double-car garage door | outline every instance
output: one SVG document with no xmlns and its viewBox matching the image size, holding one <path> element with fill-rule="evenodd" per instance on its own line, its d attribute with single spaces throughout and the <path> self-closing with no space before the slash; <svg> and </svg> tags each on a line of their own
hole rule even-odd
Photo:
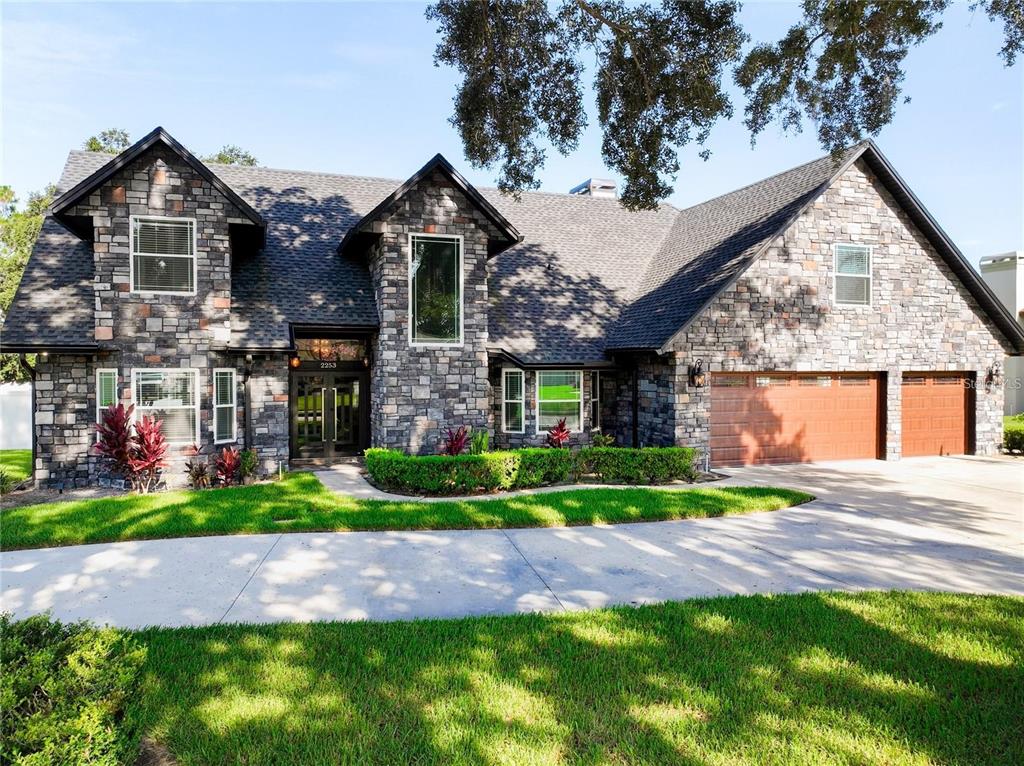
<svg viewBox="0 0 1024 766">
<path fill-rule="evenodd" d="M 712 466 L 764 463 L 781 463 L 879 457 L 883 451 L 884 396 L 879 375 L 870 373 L 721 373 L 712 376 L 710 449 Z M 962 454 L 968 450 L 967 379 L 961 374 L 920 373 L 903 376 L 903 455 Z"/>
</svg>

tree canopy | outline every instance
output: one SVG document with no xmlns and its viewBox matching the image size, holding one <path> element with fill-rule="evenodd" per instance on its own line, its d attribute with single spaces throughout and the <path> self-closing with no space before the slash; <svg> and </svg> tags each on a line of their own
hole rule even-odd
<svg viewBox="0 0 1024 766">
<path fill-rule="evenodd" d="M 245 166 L 256 166 L 258 163 L 257 159 L 249 152 L 233 144 L 226 144 L 218 152 L 202 157 L 203 162 Z"/>
<path fill-rule="evenodd" d="M 623 177 L 622 203 L 632 209 L 653 208 L 670 193 L 679 168 L 678 149 L 692 142 L 703 148 L 716 121 L 734 114 L 724 79 L 730 75 L 745 97 L 744 121 L 753 139 L 775 121 L 786 131 L 799 131 L 805 119 L 814 123 L 820 144 L 834 154 L 890 124 L 902 99 L 903 63 L 910 50 L 938 31 L 949 0 L 903 2 L 855 0 L 802 0 L 802 17 L 779 41 L 752 41 L 738 21 L 739 3 L 732 0 L 666 0 L 633 4 L 618 0 L 518 0 L 437 0 L 426 13 L 439 27 L 434 64 L 454 66 L 462 78 L 454 98 L 453 125 L 459 130 L 468 159 L 476 167 L 499 166 L 498 188 L 513 193 L 539 186 L 537 175 L 545 161 L 544 141 L 564 155 L 575 149 L 588 121 L 583 95 L 583 76 L 592 74 L 604 162 Z M 1010 67 L 1024 47 L 1024 0 L 975 0 L 970 7 L 1003 24 L 1005 42 L 999 54 Z"/>
<path fill-rule="evenodd" d="M 87 138 L 83 144 L 83 148 L 88 151 L 109 153 L 110 154 L 118 154 L 128 148 L 131 143 L 129 134 L 126 130 L 120 129 L 109 129 L 101 131 L 99 134 Z"/>
</svg>

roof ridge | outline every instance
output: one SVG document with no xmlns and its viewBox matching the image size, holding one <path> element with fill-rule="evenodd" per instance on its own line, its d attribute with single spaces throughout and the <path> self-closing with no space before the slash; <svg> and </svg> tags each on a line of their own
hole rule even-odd
<svg viewBox="0 0 1024 766">
<path fill-rule="evenodd" d="M 297 174 L 327 178 L 384 182 L 393 183 L 396 187 L 404 183 L 403 179 L 381 176 L 344 173 L 263 166 L 244 166 L 204 161 L 204 164 L 212 168 L 225 168 L 288 174 Z M 527 195 L 577 199 L 586 204 L 598 202 L 604 203 L 609 201 L 620 202 L 619 198 L 609 198 L 591 197 L 587 195 L 573 195 L 566 192 L 559 192 L 539 190 L 524 190 L 522 194 Z M 81 149 L 70 149 L 69 155 L 82 155 L 108 159 L 116 155 Z M 506 198 L 512 199 L 511 195 L 507 195 L 495 186 L 474 186 L 479 192 L 495 192 Z M 666 201 L 659 204 L 676 212 L 682 209 Z"/>
<path fill-rule="evenodd" d="M 678 210 L 681 213 L 686 212 L 762 184 L 773 179 L 784 176 L 830 158 L 832 154 L 825 154 L 808 161 L 775 173 L 732 190 L 715 196 Z M 845 163 L 854 150 L 869 143 L 867 139 L 845 148 L 843 158 L 834 166 L 838 169 Z"/>
</svg>

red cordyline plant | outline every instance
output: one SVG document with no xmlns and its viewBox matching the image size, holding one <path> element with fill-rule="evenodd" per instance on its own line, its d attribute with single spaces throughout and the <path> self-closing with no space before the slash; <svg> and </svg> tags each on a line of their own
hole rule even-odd
<svg viewBox="0 0 1024 766">
<path fill-rule="evenodd" d="M 557 424 L 548 431 L 547 438 L 548 446 L 555 448 L 560 448 L 565 446 L 571 435 L 571 433 L 566 425 L 566 419 L 564 418 L 559 420 Z"/>
<path fill-rule="evenodd" d="M 129 461 L 133 476 L 133 483 L 140 494 L 146 494 L 155 486 L 159 478 L 160 471 L 166 464 L 164 459 L 167 449 L 166 439 L 162 432 L 162 421 L 153 417 L 144 416 L 135 426 L 135 443 Z"/>
<path fill-rule="evenodd" d="M 134 436 L 132 432 L 131 421 L 134 405 L 130 405 L 127 409 L 120 403 L 109 407 L 102 412 L 102 422 L 96 425 L 99 438 L 96 447 L 97 452 L 108 460 L 113 471 L 122 478 L 131 480 L 130 456 L 134 443 Z"/>
<path fill-rule="evenodd" d="M 166 465 L 164 458 L 167 448 L 166 441 L 162 431 L 162 421 L 146 416 L 132 427 L 133 404 L 126 407 L 120 403 L 109 407 L 103 412 L 102 423 L 96 424 L 100 439 L 96 446 L 97 452 L 108 460 L 114 472 L 131 483 L 132 487 L 140 493 L 148 493 L 157 483 L 161 469 Z"/>
<path fill-rule="evenodd" d="M 223 486 L 229 486 L 238 483 L 240 478 L 241 460 L 240 452 L 235 448 L 224 447 L 220 453 L 215 456 L 214 461 L 216 476 Z"/>
<path fill-rule="evenodd" d="M 458 430 L 447 429 L 441 454 L 455 456 L 459 455 L 465 450 L 470 438 L 470 433 L 465 426 L 459 426 Z"/>
</svg>

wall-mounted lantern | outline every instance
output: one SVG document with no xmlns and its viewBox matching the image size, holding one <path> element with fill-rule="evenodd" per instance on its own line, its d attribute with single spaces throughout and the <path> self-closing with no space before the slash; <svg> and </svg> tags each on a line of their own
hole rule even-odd
<svg viewBox="0 0 1024 766">
<path fill-rule="evenodd" d="M 989 368 L 987 372 L 985 381 L 987 387 L 998 387 L 1002 382 L 1002 370 L 999 362 L 994 362 Z"/>
<path fill-rule="evenodd" d="M 294 355 L 289 358 L 289 365 L 292 369 L 296 369 L 300 367 L 301 363 L 301 359 L 298 355 Z"/>
<path fill-rule="evenodd" d="M 703 360 L 699 359 L 689 366 L 689 385 L 696 388 L 703 388 L 706 384 L 706 374 L 704 370 L 704 364 Z"/>
</svg>

